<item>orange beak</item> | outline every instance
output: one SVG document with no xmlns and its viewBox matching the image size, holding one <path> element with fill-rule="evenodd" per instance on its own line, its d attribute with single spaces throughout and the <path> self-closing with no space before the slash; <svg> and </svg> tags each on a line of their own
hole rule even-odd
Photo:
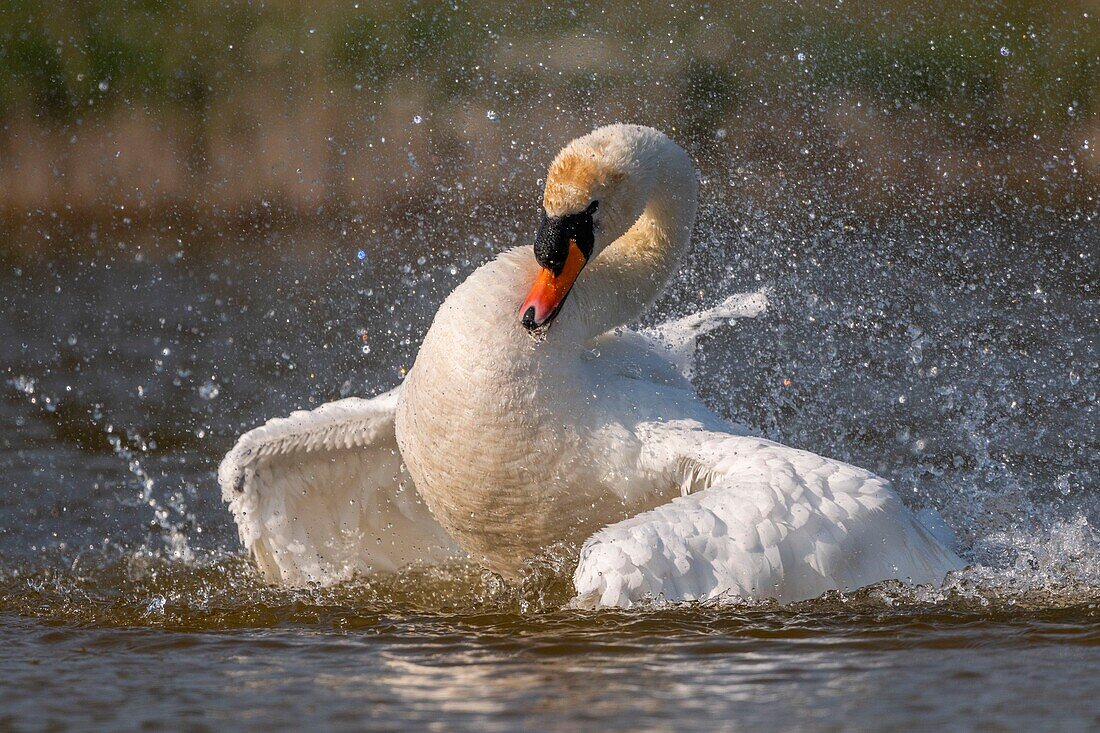
<svg viewBox="0 0 1100 733">
<path fill-rule="evenodd" d="M 541 269 L 527 297 L 520 308 L 521 322 L 527 329 L 532 331 L 549 324 L 560 309 L 580 272 L 586 264 L 587 260 L 574 240 L 570 240 L 568 254 L 560 273 L 556 274 L 551 270 L 545 268 Z"/>
</svg>

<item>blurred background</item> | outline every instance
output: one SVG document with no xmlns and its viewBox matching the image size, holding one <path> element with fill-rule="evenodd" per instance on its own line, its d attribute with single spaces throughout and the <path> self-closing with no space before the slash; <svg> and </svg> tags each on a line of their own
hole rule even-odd
<svg viewBox="0 0 1100 733">
<path fill-rule="evenodd" d="M 1096 209 L 1100 175 L 1100 3 L 1090 0 L 973 3 L 947 2 L 933 10 L 907 1 L 812 3 L 571 2 L 544 4 L 482 2 L 111 0 L 93 2 L 7 0 L 0 16 L 0 213 L 5 231 L 0 248 L 42 248 L 42 232 L 61 229 L 65 243 L 87 249 L 86 228 L 141 228 L 181 236 L 184 248 L 209 244 L 209 226 L 299 227 L 341 221 L 362 231 L 402 217 L 444 209 L 453 215 L 489 208 L 529 230 L 542 173 L 552 153 L 568 138 L 610 121 L 634 121 L 663 128 L 696 154 L 705 177 L 718 178 L 737 198 L 766 208 L 829 196 L 831 211 L 875 218 L 1037 207 L 1073 216 Z"/>
</svg>

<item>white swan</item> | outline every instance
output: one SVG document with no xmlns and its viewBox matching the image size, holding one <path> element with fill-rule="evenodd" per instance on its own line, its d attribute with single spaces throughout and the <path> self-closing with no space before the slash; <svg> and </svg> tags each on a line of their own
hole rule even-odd
<svg viewBox="0 0 1100 733">
<path fill-rule="evenodd" d="M 793 601 L 891 578 L 937 584 L 962 561 L 920 525 L 881 478 L 855 467 L 756 437 L 719 419 L 695 397 L 687 380 L 650 338 L 617 328 L 634 321 L 665 285 L 688 244 L 696 208 L 695 172 L 687 154 L 656 129 L 614 124 L 577 139 L 560 152 L 547 174 L 543 218 L 534 246 L 508 250 L 470 275 L 442 304 L 403 385 L 374 399 L 347 399 L 274 421 L 243 436 L 219 468 L 220 481 L 244 543 L 268 578 L 286 583 L 335 582 L 353 574 L 466 556 L 506 576 L 515 576 L 523 562 L 555 542 L 583 543 L 574 582 L 580 605 L 627 606 L 652 595 L 682 601 L 729 596 Z"/>
</svg>

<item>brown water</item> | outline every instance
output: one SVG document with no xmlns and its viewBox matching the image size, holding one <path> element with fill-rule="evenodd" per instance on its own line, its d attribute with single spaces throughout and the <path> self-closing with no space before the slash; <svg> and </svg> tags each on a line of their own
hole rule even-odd
<svg viewBox="0 0 1100 733">
<path fill-rule="evenodd" d="M 701 726 L 732 730 L 875 729 L 1089 729 L 1100 723 L 1096 701 L 1100 688 L 1100 611 L 1093 603 L 1065 609 L 993 607 L 958 599 L 946 604 L 892 603 L 879 591 L 784 608 L 697 607 L 593 614 L 553 610 L 523 613 L 506 603 L 448 611 L 425 608 L 362 588 L 307 595 L 282 594 L 260 586 L 243 567 L 210 572 L 163 568 L 136 582 L 118 571 L 119 598 L 98 604 L 76 588 L 24 592 L 7 602 L 40 618 L 5 613 L 0 639 L 7 697 L 4 722 L 120 728 L 288 725 L 339 729 L 466 730 L 659 730 Z"/>
<path fill-rule="evenodd" d="M 327 591 L 290 593 L 263 586 L 241 560 L 205 567 L 133 559 L 87 573 L 46 572 L 6 582 L 0 651 L 7 694 L 2 722 L 41 727 L 220 728 L 227 723 L 252 727 L 275 725 L 345 729 L 460 730 L 660 730 L 699 726 L 733 730 L 1089 729 L 1100 723 L 1096 700 L 1100 690 L 1100 609 L 1094 601 L 1065 608 L 1049 597 L 995 603 L 958 594 L 926 603 L 897 588 L 879 588 L 787 607 L 688 606 L 627 612 L 582 613 L 555 609 L 560 598 L 521 608 L 519 595 L 496 591 L 473 570 L 457 569 L 445 577 L 415 576 Z"/>
<path fill-rule="evenodd" d="M 337 230 L 317 233 L 160 232 L 152 236 L 25 229 L 17 233 L 46 253 L 0 261 L 0 370 L 0 689 L 0 729 L 271 728 L 422 730 L 914 730 L 1092 730 L 1100 726 L 1100 518 L 1096 490 L 1094 262 L 1100 239 L 1093 219 L 1069 225 L 1022 216 L 1004 226 L 982 221 L 869 229 L 826 218 L 780 221 L 717 201 L 701 214 L 697 249 L 655 316 L 680 314 L 734 292 L 772 286 L 770 314 L 708 336 L 695 381 L 708 403 L 776 439 L 865 465 L 892 478 L 907 504 L 940 509 L 972 567 L 940 590 L 884 585 L 794 605 L 694 604 L 592 613 L 567 609 L 568 562 L 547 558 L 514 588 L 471 566 L 409 571 L 330 589 L 285 590 L 265 585 L 242 557 L 213 470 L 238 433 L 264 419 L 349 394 L 368 394 L 397 382 L 441 298 L 470 270 L 504 245 L 490 222 L 472 223 L 444 249 L 392 247 L 424 235 L 413 229 L 343 238 Z"/>
</svg>

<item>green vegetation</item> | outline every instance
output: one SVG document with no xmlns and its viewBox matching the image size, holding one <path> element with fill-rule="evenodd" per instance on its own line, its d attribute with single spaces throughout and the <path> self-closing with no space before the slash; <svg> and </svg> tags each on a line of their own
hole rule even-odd
<svg viewBox="0 0 1100 733">
<path fill-rule="evenodd" d="M 1100 12 L 1074 2 L 955 2 L 927 8 L 903 0 L 826 4 L 769 3 L 583 2 L 541 5 L 494 2 L 259 1 L 157 0 L 60 1 L 9 0 L 0 15 L 0 183 L 0 208 L 9 212 L 67 207 L 87 212 L 133 199 L 136 190 L 145 204 L 246 208 L 269 196 L 301 209 L 320 201 L 345 199 L 363 186 L 368 198 L 421 179 L 441 155 L 467 171 L 491 161 L 505 148 L 553 146 L 565 135 L 610 119 L 634 119 L 673 128 L 702 145 L 721 129 L 743 152 L 765 143 L 780 156 L 792 137 L 836 147 L 835 120 L 853 118 L 841 137 L 897 135 L 925 154 L 1018 153 L 1015 164 L 1000 173 L 1005 189 L 1032 190 L 1043 176 L 1031 169 L 1057 149 L 1074 159 L 1064 184 L 1047 175 L 1040 188 L 1047 199 L 1077 201 L 1096 178 L 1100 75 Z M 410 156 L 418 162 L 399 178 L 368 182 Z M 427 120 L 427 143 L 408 131 L 414 115 Z M 402 151 L 379 153 L 383 141 L 408 143 Z M 126 151 L 138 154 L 139 162 L 126 166 Z M 491 110 L 502 124 L 486 125 Z"/>
</svg>

